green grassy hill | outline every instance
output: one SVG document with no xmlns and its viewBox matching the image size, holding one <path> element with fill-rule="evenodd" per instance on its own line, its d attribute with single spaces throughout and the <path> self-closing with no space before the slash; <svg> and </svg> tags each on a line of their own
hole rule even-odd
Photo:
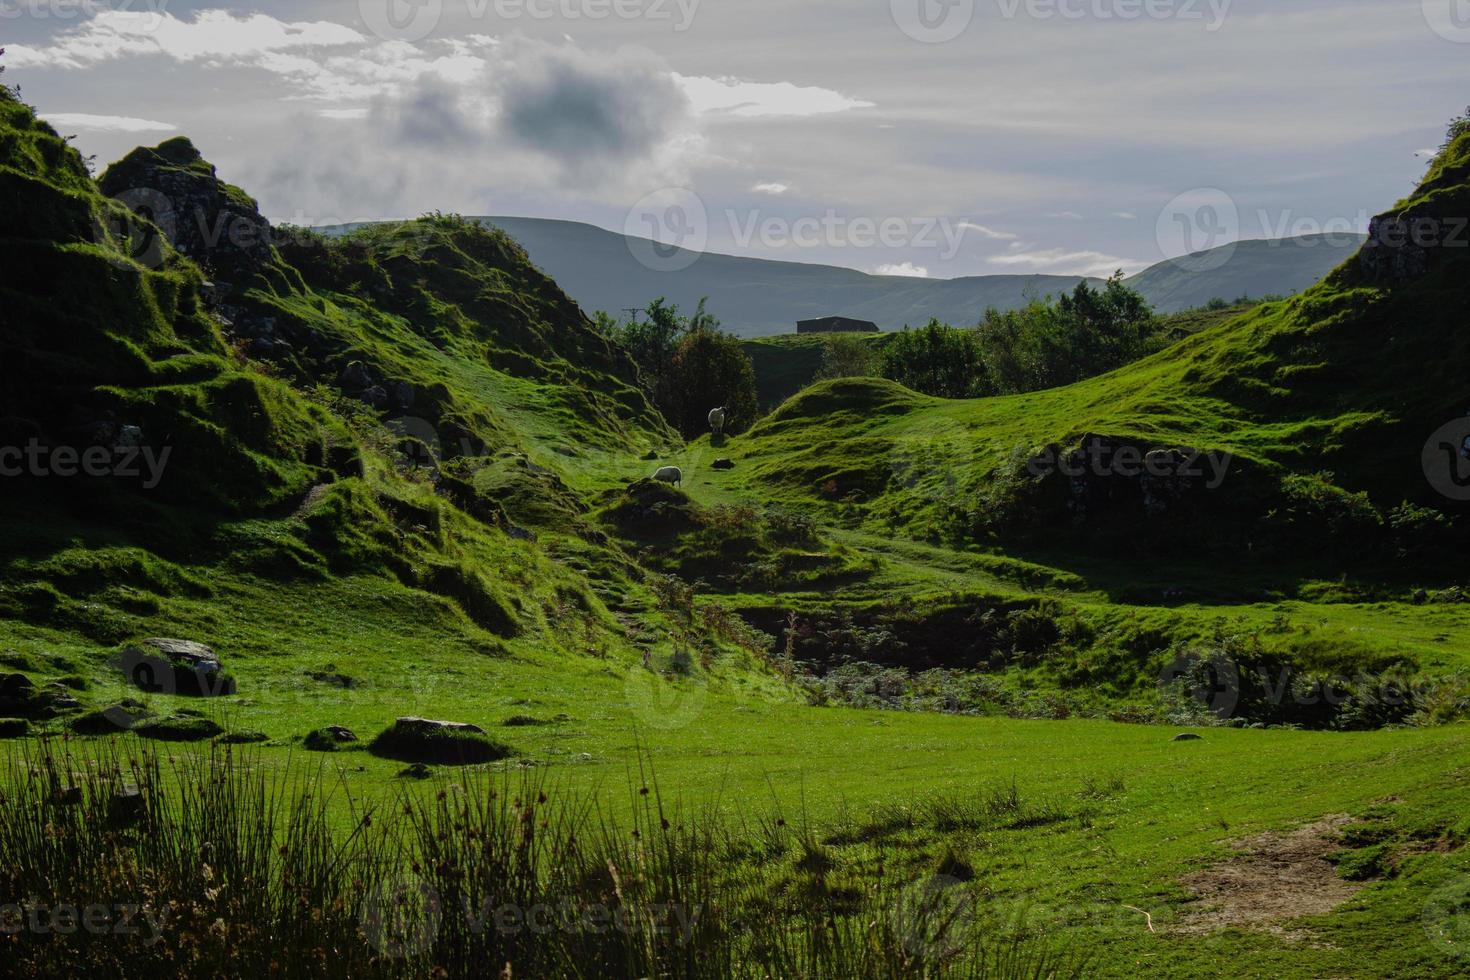
<svg viewBox="0 0 1470 980">
<path fill-rule="evenodd" d="M 127 898 L 174 917 L 156 945 L 0 929 L 0 958 L 15 975 L 208 975 L 293 969 L 301 976 L 482 976 L 487 963 L 521 976 L 1460 976 L 1469 899 L 1469 607 L 1460 592 L 1464 515 L 1426 486 L 1418 455 L 1430 431 L 1465 412 L 1466 254 L 1371 247 L 1299 297 L 1250 309 L 1123 370 L 1070 387 L 1009 398 L 944 402 L 869 378 L 825 382 L 800 392 L 739 438 L 682 444 L 643 397 L 631 364 L 505 234 L 441 215 L 331 237 L 274 228 L 183 139 L 134 152 L 94 181 L 77 153 L 6 91 L 0 103 L 0 443 L 64 470 L 64 451 L 152 454 L 156 472 L 4 476 L 0 561 L 0 911 Z M 1038 473 L 1028 462 L 1097 441 L 1106 450 L 1230 452 L 1221 478 Z M 629 930 L 476 931 L 459 910 L 592 897 L 633 915 Z M 1450 218 L 1470 207 L 1470 135 L 1454 143 L 1395 214 Z M 153 636 L 208 643 L 221 663 L 202 698 L 176 685 L 181 658 L 150 679 L 128 669 L 133 646 Z M 407 909 L 408 948 L 375 940 L 373 904 L 404 882 L 440 901 Z M 484 731 L 405 748 L 404 715 L 469 723 Z M 699 905 L 697 942 L 651 928 L 657 910 Z M 679 488 L 645 479 L 665 462 L 683 467 Z"/>
</svg>

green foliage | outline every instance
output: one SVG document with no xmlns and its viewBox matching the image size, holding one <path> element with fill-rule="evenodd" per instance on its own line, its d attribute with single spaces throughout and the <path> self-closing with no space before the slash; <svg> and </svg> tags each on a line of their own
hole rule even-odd
<svg viewBox="0 0 1470 980">
<path fill-rule="evenodd" d="M 1470 107 L 1465 113 L 1454 118 L 1449 123 L 1444 141 L 1439 149 L 1441 153 L 1447 150 L 1461 137 L 1470 132 Z"/>
<path fill-rule="evenodd" d="M 984 394 L 1015 394 L 1062 386 L 1124 366 L 1164 347 L 1158 323 L 1143 297 L 1123 284 L 1120 272 L 1098 290 L 1081 281 L 1072 293 L 1033 302 L 1014 312 L 987 311 L 976 338 L 981 353 Z"/>
<path fill-rule="evenodd" d="M 843 377 L 862 377 L 881 376 L 880 359 L 874 346 L 866 335 L 840 334 L 823 338 L 821 365 L 813 380 L 819 381 Z"/>
<path fill-rule="evenodd" d="M 978 338 L 973 330 L 956 328 L 931 320 L 926 326 L 916 329 L 906 329 L 894 337 L 882 352 L 880 369 L 882 376 L 921 393 L 943 398 L 969 398 L 985 393 L 986 387 Z"/>
<path fill-rule="evenodd" d="M 654 402 L 669 422 L 686 438 L 693 438 L 708 430 L 708 412 L 719 406 L 727 411 L 726 432 L 733 435 L 747 429 L 759 417 L 753 366 L 739 339 L 721 330 L 718 321 L 701 301 L 694 315 L 685 318 L 661 297 L 647 307 L 645 320 L 634 319 L 619 326 L 604 315 L 600 327 L 622 345 L 638 364 L 641 377 Z"/>
<path fill-rule="evenodd" d="M 681 396 L 677 413 L 671 420 L 676 428 L 690 439 L 709 429 L 708 416 L 711 409 L 722 406 L 726 412 L 725 434 L 737 434 L 750 426 L 758 416 L 754 370 L 737 337 L 708 326 L 700 326 L 691 329 L 680 342 L 673 362 L 673 374 Z"/>
</svg>

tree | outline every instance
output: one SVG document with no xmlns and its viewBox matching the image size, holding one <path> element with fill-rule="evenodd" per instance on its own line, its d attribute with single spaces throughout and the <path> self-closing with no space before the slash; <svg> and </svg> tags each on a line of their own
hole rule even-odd
<svg viewBox="0 0 1470 980">
<path fill-rule="evenodd" d="M 629 352 L 639 367 L 641 380 L 658 410 L 688 439 L 708 430 L 708 411 L 721 405 L 727 408 L 726 432 L 739 432 L 753 423 L 758 415 L 754 371 L 737 338 L 722 331 L 718 319 L 706 309 L 706 301 L 702 299 L 692 317 L 681 317 L 677 307 L 660 297 L 648 306 L 645 319 L 616 324 L 607 316 L 598 317 L 598 325 Z"/>
<path fill-rule="evenodd" d="M 1162 348 L 1167 342 L 1160 322 L 1143 296 L 1124 285 L 1119 271 L 1099 290 L 1082 280 L 1072 292 L 1053 299 L 1035 300 L 1019 310 L 1003 312 L 990 310 L 977 330 L 977 343 L 982 358 L 988 393 L 1017 393 L 1065 385 L 1112 370 Z"/>
<path fill-rule="evenodd" d="M 1458 138 L 1470 132 L 1470 107 L 1467 107 L 1466 112 L 1462 115 L 1452 119 L 1447 129 L 1445 141 L 1440 148 L 1441 153 L 1448 149 Z"/>
<path fill-rule="evenodd" d="M 622 325 L 614 338 L 627 349 L 638 366 L 643 384 L 655 404 L 668 418 L 672 418 L 671 411 L 679 402 L 678 392 L 674 386 L 673 363 L 679 344 L 688 327 L 688 321 L 680 317 L 676 306 L 659 297 L 648 306 L 645 319 L 640 321 L 636 318 Z"/>
<path fill-rule="evenodd" d="M 874 346 L 868 337 L 852 335 L 835 335 L 824 339 L 821 366 L 814 378 L 818 381 L 845 377 L 867 377 L 880 375 L 880 359 Z"/>
<path fill-rule="evenodd" d="M 670 420 L 688 439 L 708 430 L 708 413 L 712 408 L 725 407 L 727 415 L 725 433 L 732 434 L 748 429 L 758 416 L 756 381 L 752 363 L 737 338 L 707 324 L 702 324 L 689 331 L 680 344 L 674 360 L 674 375 L 682 398 L 677 413 Z"/>
<path fill-rule="evenodd" d="M 907 328 L 893 337 L 884 350 L 880 366 L 882 376 L 922 393 L 947 398 L 973 397 L 986 393 L 985 375 L 974 331 L 952 327 L 932 318 L 926 326 L 915 330 Z"/>
</svg>

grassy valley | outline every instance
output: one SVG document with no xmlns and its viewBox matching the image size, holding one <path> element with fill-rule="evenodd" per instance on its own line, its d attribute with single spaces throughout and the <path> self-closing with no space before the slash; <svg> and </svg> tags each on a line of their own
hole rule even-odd
<svg viewBox="0 0 1470 980">
<path fill-rule="evenodd" d="M 333 233 L 275 227 L 183 137 L 134 151 L 93 179 L 78 152 L 7 90 L 0 90 L 0 412 L 0 444 L 29 451 L 26 473 L 4 479 L 0 556 L 0 962 L 8 975 L 552 976 L 1463 976 L 1470 909 L 1470 605 L 1465 602 L 1466 509 L 1425 482 L 1424 440 L 1470 407 L 1465 361 L 1470 255 L 1448 248 L 1387 255 L 1377 238 L 1297 296 L 1175 315 L 1163 350 L 1080 383 L 1017 395 L 941 400 L 871 376 L 820 380 L 824 337 L 747 340 L 763 412 L 747 429 L 685 440 L 656 407 L 636 364 L 508 233 L 448 214 Z M 1470 134 L 1442 150 L 1417 190 L 1384 213 L 1448 221 L 1470 209 Z M 59 908 L 105 907 L 105 928 L 58 929 Z M 129 939 L 111 929 L 125 904 L 142 929 Z M 63 476 L 94 448 L 95 475 Z"/>
</svg>

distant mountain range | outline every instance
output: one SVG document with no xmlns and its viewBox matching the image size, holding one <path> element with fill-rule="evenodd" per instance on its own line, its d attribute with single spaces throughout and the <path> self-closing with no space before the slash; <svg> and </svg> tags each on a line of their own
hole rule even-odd
<svg viewBox="0 0 1470 980">
<path fill-rule="evenodd" d="M 627 236 L 580 222 L 520 217 L 483 217 L 476 220 L 502 228 L 525 247 L 533 263 L 557 281 L 586 311 L 642 308 L 660 295 L 687 310 L 704 298 L 726 329 L 745 337 L 793 333 L 797 320 L 836 314 L 873 321 L 886 331 L 924 323 L 932 317 L 957 325 L 976 324 L 987 308 L 1014 309 L 1031 299 L 1072 289 L 1083 276 L 1003 275 L 939 279 L 873 275 L 842 267 L 705 253 L 674 256 L 690 263 L 677 271 L 655 271 L 638 261 Z M 1251 240 L 1152 266 L 1128 280 L 1163 314 L 1200 305 L 1217 298 L 1287 294 L 1309 287 L 1360 247 L 1361 236 L 1337 235 L 1275 240 Z"/>
</svg>

